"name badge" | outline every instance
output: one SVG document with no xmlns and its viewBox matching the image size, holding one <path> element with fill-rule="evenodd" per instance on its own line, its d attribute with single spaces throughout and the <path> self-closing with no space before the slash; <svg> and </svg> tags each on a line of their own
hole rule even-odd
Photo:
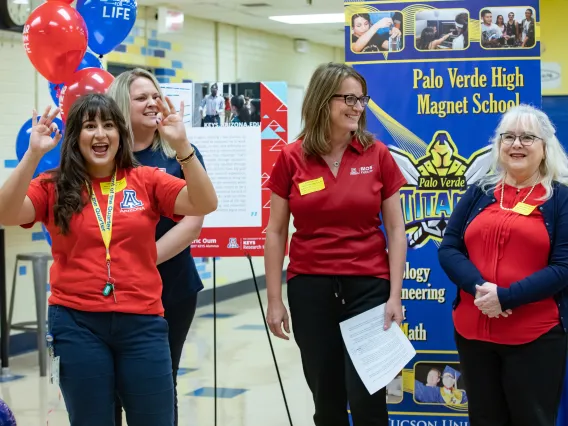
<svg viewBox="0 0 568 426">
<path fill-rule="evenodd" d="M 536 207 L 536 206 L 531 205 L 520 202 L 515 205 L 515 206 L 512 210 L 512 211 L 522 215 L 527 216 L 531 214 Z"/>
<path fill-rule="evenodd" d="M 299 189 L 302 196 L 325 189 L 325 184 L 323 178 L 324 177 L 321 177 L 316 179 L 303 182 L 299 184 Z"/>
<path fill-rule="evenodd" d="M 122 178 L 122 179 L 117 181 L 116 184 L 116 191 L 117 193 L 125 189 L 127 185 L 126 178 Z M 100 185 L 102 194 L 105 195 L 109 195 L 110 193 L 110 182 L 101 182 Z"/>
</svg>

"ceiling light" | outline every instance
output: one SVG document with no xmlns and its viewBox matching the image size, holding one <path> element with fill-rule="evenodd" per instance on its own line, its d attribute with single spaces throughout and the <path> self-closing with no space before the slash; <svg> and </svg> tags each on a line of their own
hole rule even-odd
<svg viewBox="0 0 568 426">
<path fill-rule="evenodd" d="M 299 15 L 277 16 L 270 16 L 269 19 L 276 21 L 285 23 L 290 24 L 318 24 L 337 23 L 341 23 L 345 22 L 345 15 L 342 13 L 336 13 L 334 14 L 321 14 Z"/>
</svg>

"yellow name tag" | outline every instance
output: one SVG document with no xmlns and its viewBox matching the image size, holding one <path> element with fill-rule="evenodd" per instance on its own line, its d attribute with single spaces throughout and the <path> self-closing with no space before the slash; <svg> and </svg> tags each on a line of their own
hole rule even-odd
<svg viewBox="0 0 568 426">
<path fill-rule="evenodd" d="M 124 178 L 116 182 L 116 191 L 117 193 L 125 189 L 127 185 L 126 178 Z M 100 184 L 101 190 L 103 195 L 109 195 L 110 193 L 110 182 L 103 182 L 101 183 Z"/>
<path fill-rule="evenodd" d="M 308 181 L 303 182 L 299 184 L 299 188 L 301 196 L 308 194 L 320 191 L 326 188 L 324 182 L 323 177 L 321 177 L 316 179 Z"/>
<path fill-rule="evenodd" d="M 531 214 L 536 207 L 536 206 L 531 205 L 520 202 L 515 205 L 515 207 L 511 210 L 516 213 L 527 216 Z"/>
</svg>

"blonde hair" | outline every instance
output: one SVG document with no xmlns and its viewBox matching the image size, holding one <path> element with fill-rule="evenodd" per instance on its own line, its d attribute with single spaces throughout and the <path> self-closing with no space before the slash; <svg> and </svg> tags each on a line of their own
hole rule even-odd
<svg viewBox="0 0 568 426">
<path fill-rule="evenodd" d="M 364 77 L 352 68 L 344 64 L 334 63 L 327 63 L 319 66 L 311 77 L 302 106 L 302 114 L 303 128 L 297 138 L 302 140 L 303 151 L 307 155 L 324 155 L 330 152 L 331 124 L 331 112 L 330 101 L 340 87 L 344 80 L 351 77 L 358 81 L 361 85 L 365 96 L 367 92 L 367 85 Z M 366 109 L 364 109 L 358 123 L 358 130 L 353 134 L 366 150 L 376 142 L 374 136 L 366 130 Z"/>
<path fill-rule="evenodd" d="M 153 74 L 141 68 L 136 68 L 132 70 L 124 72 L 117 76 L 109 88 L 107 94 L 115 100 L 126 119 L 127 127 L 131 135 L 131 138 L 134 143 L 134 139 L 130 117 L 130 106 L 131 102 L 130 91 L 131 84 L 138 78 L 145 78 L 149 80 L 153 83 L 161 98 L 164 99 L 163 93 L 157 80 Z M 172 158 L 176 156 L 175 152 L 161 136 L 157 129 L 156 129 L 152 146 L 153 151 L 161 150 L 167 157 Z"/>
<path fill-rule="evenodd" d="M 544 149 L 544 158 L 540 165 L 541 182 L 546 191 L 543 199 L 549 199 L 553 193 L 552 183 L 555 181 L 568 186 L 568 158 L 564 149 L 556 136 L 556 129 L 546 114 L 540 110 L 532 106 L 521 104 L 510 109 L 503 115 L 492 139 L 492 173 L 485 176 L 480 180 L 480 185 L 485 191 L 492 190 L 504 179 L 506 172 L 503 168 L 500 161 L 500 154 L 501 134 L 509 131 L 522 129 L 522 131 L 532 132 L 543 141 Z"/>
</svg>

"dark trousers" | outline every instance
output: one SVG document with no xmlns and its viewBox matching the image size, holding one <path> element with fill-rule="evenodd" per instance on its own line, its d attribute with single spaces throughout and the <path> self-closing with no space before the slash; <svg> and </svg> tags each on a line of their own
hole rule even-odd
<svg viewBox="0 0 568 426">
<path fill-rule="evenodd" d="M 555 426 L 561 395 L 566 362 L 567 344 L 567 337 L 562 328 L 558 326 L 531 343 L 520 345 L 504 345 L 465 339 L 456 332 L 456 340 L 468 403 L 470 426 Z"/>
<path fill-rule="evenodd" d="M 60 386 L 69 416 L 71 426 L 113 426 L 115 417 L 114 399 L 117 391 L 124 405 L 129 426 L 172 426 L 174 422 L 173 404 L 174 396 L 171 361 L 168 345 L 168 326 L 164 318 L 156 315 L 141 315 L 117 313 L 98 313 L 78 311 L 60 306 L 49 306 L 49 328 L 52 335 L 55 355 L 60 357 Z"/>
<path fill-rule="evenodd" d="M 385 388 L 372 395 L 370 395 L 357 373 L 344 345 L 339 324 L 340 322 L 384 303 L 389 299 L 390 285 L 387 280 L 370 277 L 318 276 L 300 275 L 293 278 L 288 282 L 288 298 L 294 337 L 300 349 L 305 378 L 312 393 L 315 406 L 314 422 L 316 426 L 349 426 L 347 404 L 349 403 L 354 426 L 388 426 L 388 417 Z"/>
<path fill-rule="evenodd" d="M 196 311 L 198 293 L 185 300 L 167 307 L 164 317 L 168 323 L 169 329 L 168 337 L 170 354 L 171 358 L 174 389 L 174 425 L 178 426 L 178 412 L 177 383 L 177 375 L 178 371 L 184 344 Z M 122 426 L 122 405 L 120 400 L 117 395 L 116 402 L 116 415 L 115 426 Z"/>
</svg>

